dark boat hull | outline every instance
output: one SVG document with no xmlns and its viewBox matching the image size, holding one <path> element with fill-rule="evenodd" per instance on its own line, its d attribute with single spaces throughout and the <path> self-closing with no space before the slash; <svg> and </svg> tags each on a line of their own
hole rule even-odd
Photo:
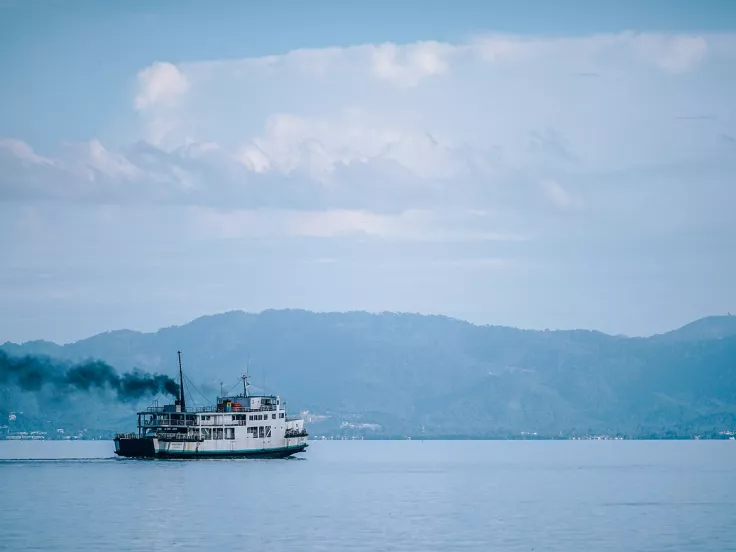
<svg viewBox="0 0 736 552">
<path fill-rule="evenodd" d="M 136 458 L 151 458 L 155 457 L 155 449 L 153 439 L 130 438 L 114 439 L 115 447 L 115 453 L 120 456 Z"/>
<path fill-rule="evenodd" d="M 285 458 L 304 451 L 308 447 L 308 443 L 286 447 L 270 449 L 234 451 L 158 451 L 155 448 L 153 439 L 145 438 L 115 439 L 116 450 L 115 454 L 122 457 L 133 458 L 153 458 L 186 459 L 201 458 L 205 459 L 218 458 L 239 458 L 270 459 Z"/>
</svg>

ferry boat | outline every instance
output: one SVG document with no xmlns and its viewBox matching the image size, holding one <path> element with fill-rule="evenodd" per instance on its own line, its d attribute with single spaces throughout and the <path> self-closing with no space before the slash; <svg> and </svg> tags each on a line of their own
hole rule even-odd
<svg viewBox="0 0 736 552">
<path fill-rule="evenodd" d="M 248 376 L 242 376 L 243 392 L 237 395 L 217 397 L 216 406 L 186 408 L 181 356 L 179 351 L 179 394 L 173 404 L 149 407 L 138 413 L 137 433 L 119 434 L 114 437 L 115 452 L 118 456 L 141 458 L 227 458 L 240 457 L 263 458 L 284 458 L 304 451 L 308 446 L 308 435 L 301 417 L 288 416 L 279 395 L 251 395 L 248 391 Z"/>
</svg>

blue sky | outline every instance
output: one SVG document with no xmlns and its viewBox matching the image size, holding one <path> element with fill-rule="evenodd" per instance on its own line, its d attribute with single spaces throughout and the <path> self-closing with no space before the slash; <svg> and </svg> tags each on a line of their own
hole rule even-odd
<svg viewBox="0 0 736 552">
<path fill-rule="evenodd" d="M 0 341 L 45 338 L 64 341 L 119 327 L 149 330 L 222 310 L 297 307 L 319 310 L 395 310 L 448 314 L 479 322 L 539 328 L 591 327 L 615 333 L 648 334 L 669 329 L 699 316 L 736 310 L 736 292 L 729 278 L 734 269 L 736 134 L 736 7 L 730 1 L 570 2 L 370 2 L 267 2 L 4 2 L 0 6 L 0 231 L 11 238 L 1 242 Z"/>
</svg>

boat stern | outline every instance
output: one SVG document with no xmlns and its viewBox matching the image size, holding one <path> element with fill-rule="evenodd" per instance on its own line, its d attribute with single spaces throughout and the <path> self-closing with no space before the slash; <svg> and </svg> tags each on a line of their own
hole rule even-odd
<svg viewBox="0 0 736 552">
<path fill-rule="evenodd" d="M 139 438 L 132 434 L 119 434 L 114 437 L 115 454 L 122 457 L 141 458 L 154 458 L 157 446 L 155 438 Z"/>
</svg>

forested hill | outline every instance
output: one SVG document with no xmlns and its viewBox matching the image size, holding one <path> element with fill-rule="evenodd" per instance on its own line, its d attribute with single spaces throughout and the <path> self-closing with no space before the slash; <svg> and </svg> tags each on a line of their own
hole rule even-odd
<svg viewBox="0 0 736 552">
<path fill-rule="evenodd" d="M 349 433 L 370 436 L 514 436 L 524 432 L 543 434 L 619 433 L 631 436 L 674 433 L 682 434 L 736 429 L 736 316 L 707 317 L 668 333 L 647 338 L 612 336 L 595 331 L 535 331 L 496 326 L 480 326 L 441 316 L 358 312 L 319 314 L 295 309 L 251 314 L 237 311 L 199 318 L 187 324 L 146 333 L 125 330 L 108 332 L 62 346 L 42 341 L 1 346 L 10 355 L 44 355 L 71 360 L 102 359 L 123 372 L 134 368 L 176 375 L 178 350 L 182 351 L 190 398 L 199 405 L 218 394 L 221 381 L 227 391 L 248 366 L 254 386 L 282 395 L 291 410 L 309 410 L 312 433 Z M 135 421 L 129 415 L 137 405 L 115 405 L 105 411 L 91 410 L 100 401 L 60 399 L 66 406 L 61 414 L 57 400 L 21 392 L 3 383 L 0 410 L 22 410 L 40 420 L 52 416 L 82 416 L 101 427 L 130 428 Z"/>
</svg>

